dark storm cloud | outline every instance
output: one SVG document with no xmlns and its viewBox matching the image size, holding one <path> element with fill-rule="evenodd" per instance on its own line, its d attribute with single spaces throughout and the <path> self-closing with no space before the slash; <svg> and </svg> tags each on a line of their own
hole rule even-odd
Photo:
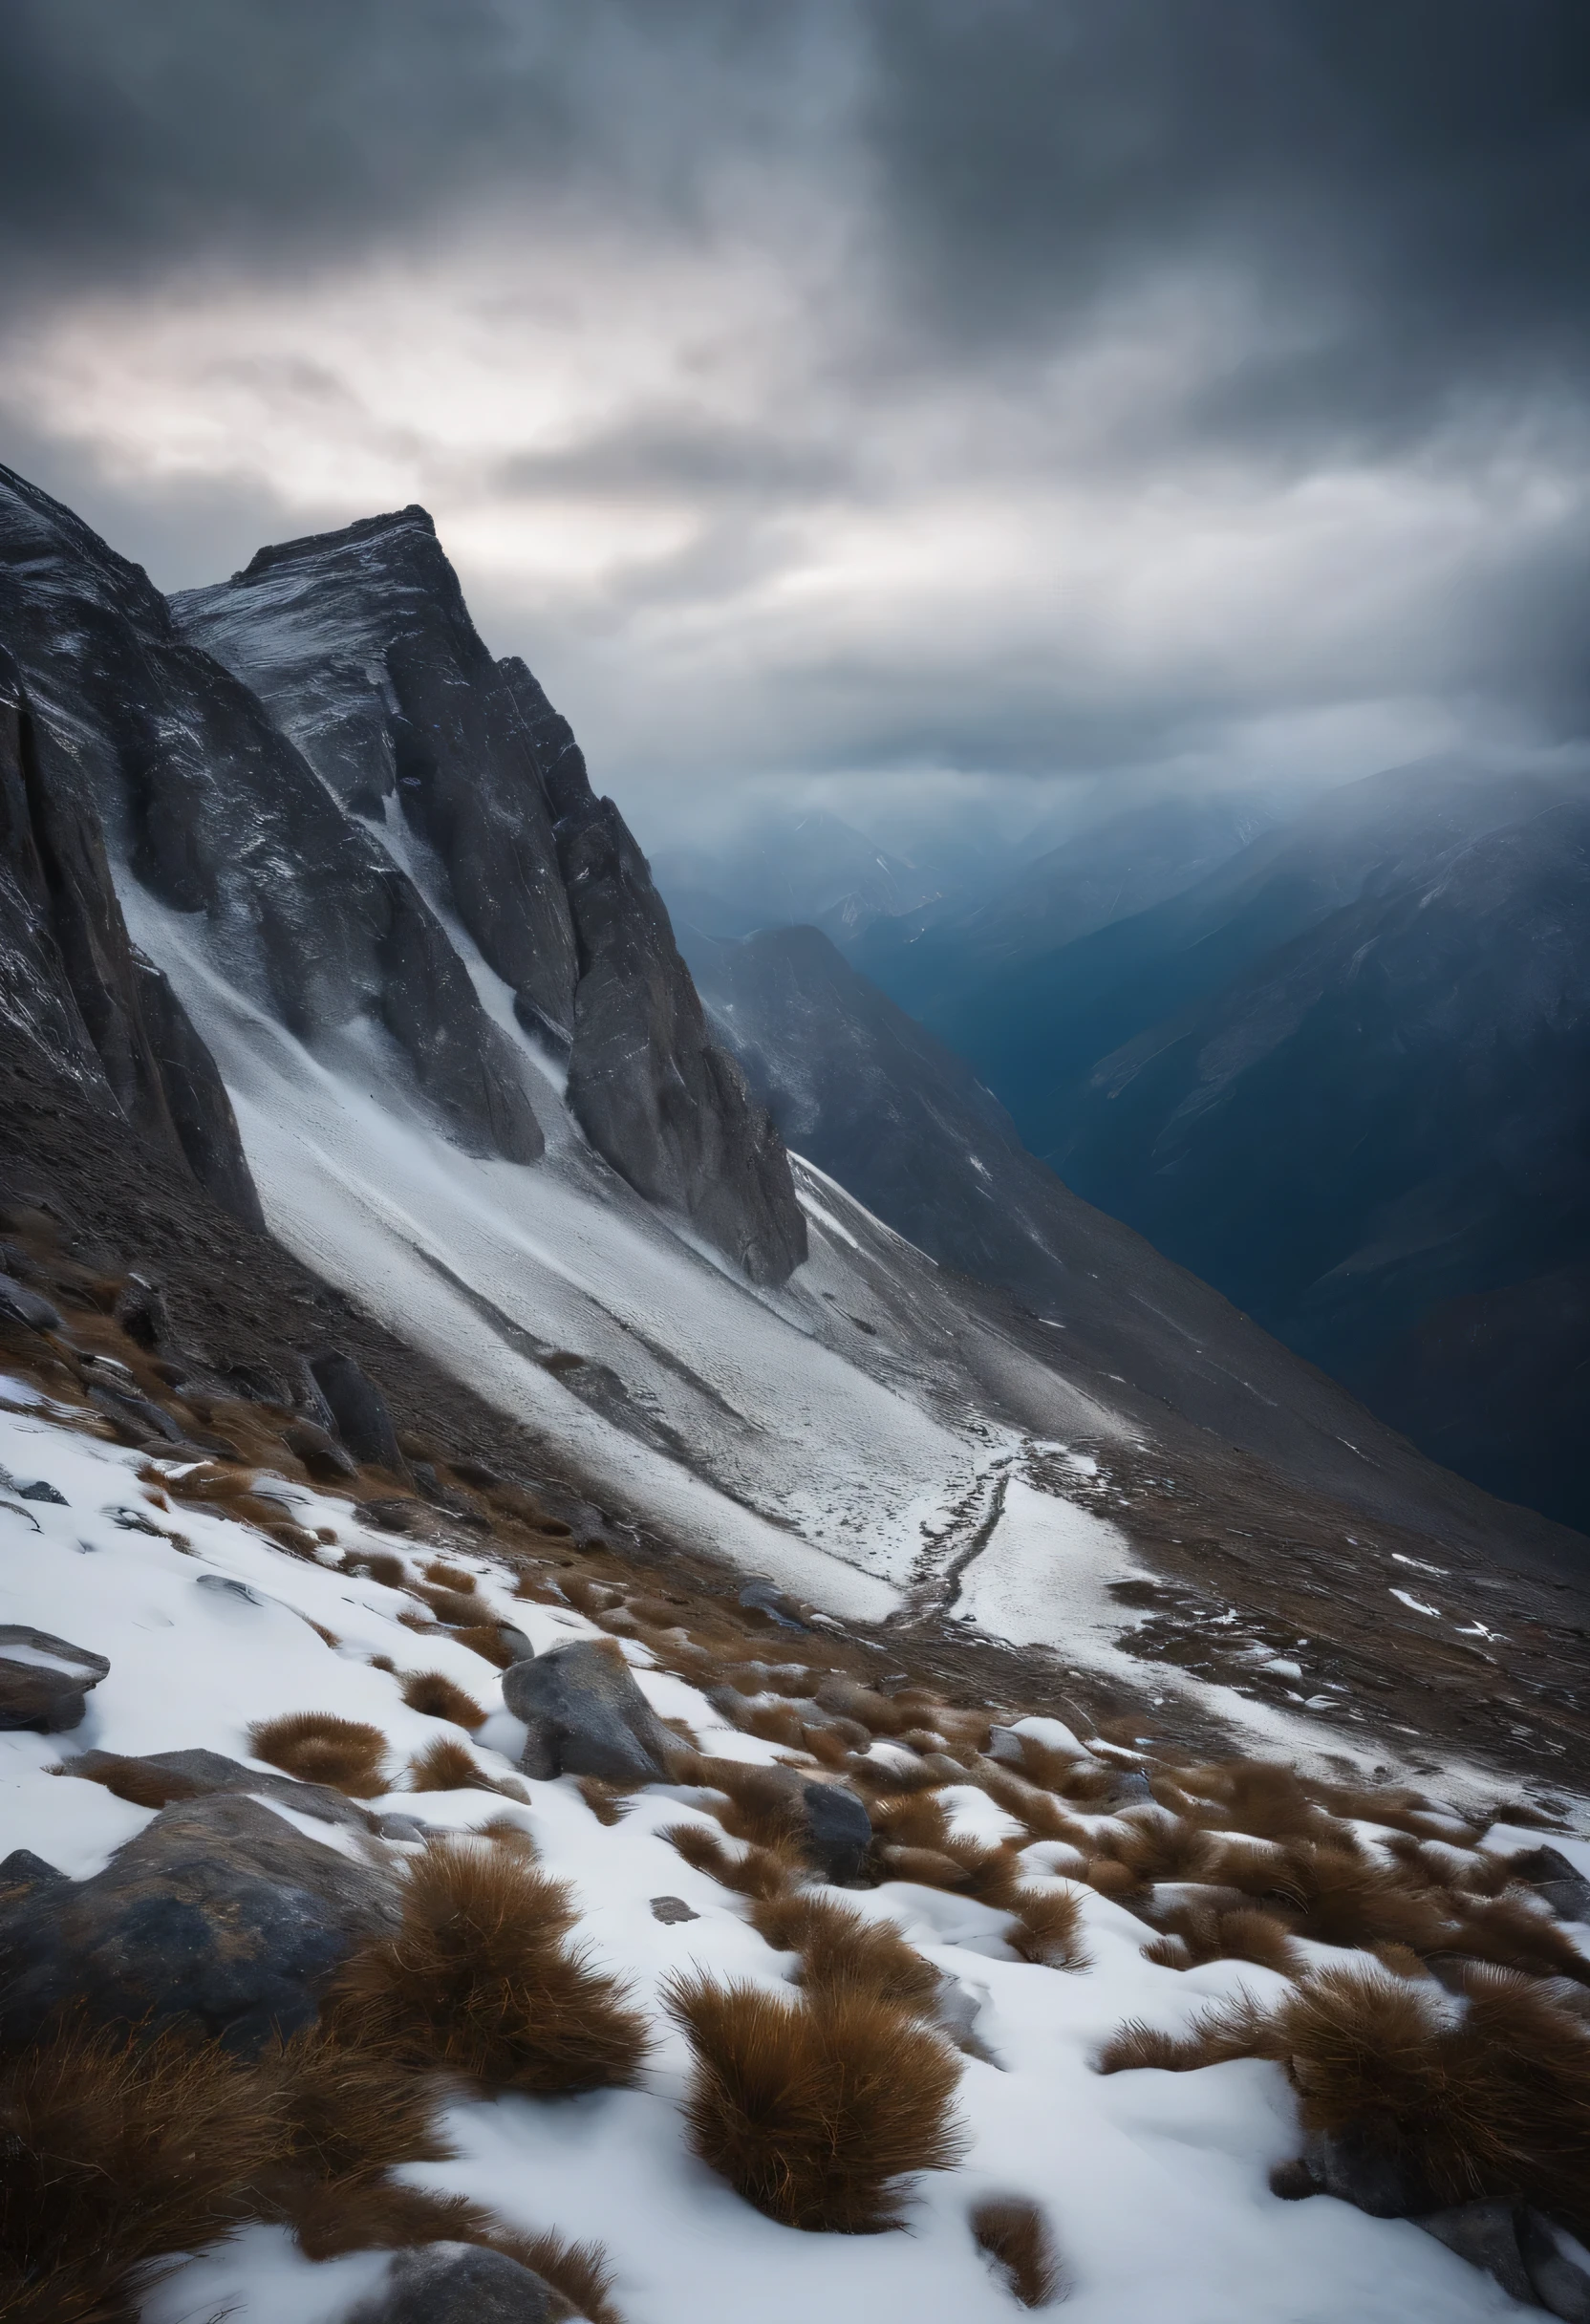
<svg viewBox="0 0 1590 2324">
<path fill-rule="evenodd" d="M 59 420 L 48 365 L 25 376 L 11 452 L 171 583 L 230 569 L 267 535 L 345 521 L 342 448 L 382 452 L 378 488 L 495 541 L 463 578 L 498 646 L 545 653 L 628 776 L 663 756 L 723 779 L 746 767 L 1049 769 L 1153 758 L 1254 722 L 1390 700 L 1500 704 L 1560 730 L 1586 721 L 1590 483 L 1590 0 L 11 0 L 0 8 L 0 266 L 21 328 L 139 290 L 61 363 L 87 419 Z M 471 317 L 438 294 L 475 263 L 502 305 L 505 375 L 534 385 L 562 345 L 515 332 L 538 302 L 569 314 L 569 346 L 604 307 L 620 324 L 548 418 L 502 428 L 503 384 L 444 386 L 471 425 L 380 394 L 385 357 L 352 355 L 343 320 L 389 254 L 416 260 L 413 339 L 468 341 Z M 84 389 L 207 266 L 229 304 L 213 329 L 201 302 L 122 414 Z M 559 528 L 619 546 L 553 572 L 501 542 L 544 542 Z M 259 393 L 201 461 L 185 444 L 228 405 L 227 362 L 252 367 Z M 305 321 L 248 339 L 236 310 L 303 283 Z M 380 311 L 369 344 L 386 352 L 412 328 Z"/>
<path fill-rule="evenodd" d="M 774 137 L 799 88 L 803 11 L 747 11 L 725 0 L 11 0 L 0 13 L 0 85 L 10 93 L 0 156 L 0 230 L 12 266 L 33 282 L 111 275 L 215 251 L 258 259 L 399 236 L 449 205 L 504 193 L 593 191 L 608 204 L 666 204 L 688 218 L 701 165 L 717 139 Z"/>
<path fill-rule="evenodd" d="M 1255 430 L 1418 430 L 1474 392 L 1581 394 L 1590 332 L 1590 11 L 1579 0 L 874 0 L 867 134 L 878 161 L 892 241 L 924 329 L 972 349 L 1079 331 L 1101 307 L 1170 275 L 1230 277 L 1249 287 L 1266 337 L 1209 398 L 1206 416 L 1248 439 Z"/>
</svg>

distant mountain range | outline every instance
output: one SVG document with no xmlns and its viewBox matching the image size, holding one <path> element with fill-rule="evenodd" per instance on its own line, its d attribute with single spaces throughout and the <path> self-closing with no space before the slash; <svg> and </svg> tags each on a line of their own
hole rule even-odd
<svg viewBox="0 0 1590 2324">
<path fill-rule="evenodd" d="M 1124 1220 L 1461 1473 L 1572 1524 L 1590 1526 L 1590 800 L 1577 782 L 1429 763 L 1319 796 L 1283 825 L 1228 800 L 1137 809 L 1060 847 L 969 906 L 950 895 L 859 930 L 849 958 L 971 1069 L 966 1087 L 999 1102 L 1015 1136 L 1082 1197 Z M 912 1215 L 910 1198 L 884 1198 L 864 1139 L 855 1157 L 827 1163 L 890 1218 Z M 800 1119 L 785 1034 L 782 1108 L 776 1073 L 762 1083 L 782 1122 Z M 976 1254 L 982 1190 L 967 1183 L 957 1247 Z M 939 1161 L 922 1160 L 940 1215 L 948 1200 Z"/>
</svg>

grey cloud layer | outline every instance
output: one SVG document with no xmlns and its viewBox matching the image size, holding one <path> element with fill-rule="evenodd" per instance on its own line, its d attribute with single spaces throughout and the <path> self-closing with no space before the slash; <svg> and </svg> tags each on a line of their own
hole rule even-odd
<svg viewBox="0 0 1590 2324">
<path fill-rule="evenodd" d="M 560 236 L 612 227 L 631 251 L 614 304 L 635 296 L 647 251 L 707 249 L 728 220 L 778 257 L 800 249 L 808 213 L 843 223 L 771 367 L 790 389 L 759 416 L 641 389 L 575 439 L 483 458 L 478 488 L 531 507 L 688 506 L 693 521 L 675 545 L 636 555 L 584 599 L 536 603 L 553 662 L 604 690 L 666 683 L 668 611 L 721 618 L 717 653 L 696 644 L 689 684 L 719 689 L 719 709 L 670 709 L 671 752 L 725 780 L 737 764 L 1049 769 L 1170 752 L 1192 733 L 1398 694 L 1487 700 L 1563 731 L 1590 716 L 1583 606 L 1590 577 L 1590 11 L 1582 0 L 17 0 L 0 13 L 0 75 L 12 97 L 0 151 L 0 240 L 13 313 L 220 261 L 237 277 L 278 281 L 297 269 L 355 267 L 477 218 L 555 251 Z M 947 585 L 937 634 L 768 610 L 792 530 L 849 522 L 931 530 L 921 513 L 957 481 L 1017 524 L 1073 487 L 1090 496 L 1088 523 L 1123 530 L 1150 496 L 1185 494 L 1215 535 L 1278 499 L 1356 466 L 1376 507 L 1456 501 L 1479 479 L 1467 515 L 1365 527 L 1364 562 L 1300 555 L 1243 667 L 1248 611 L 1229 580 L 1212 582 L 1185 614 L 1131 605 L 1107 635 L 1060 596 L 1046 642 L 1030 576 L 1001 569 L 962 622 Z M 157 569 L 168 543 L 231 541 L 236 563 L 268 515 L 256 484 L 191 480 L 142 494 Z M 1050 411 L 1056 376 L 1137 334 L 1145 347 L 1130 392 Z M 50 448 L 46 482 L 108 505 L 93 444 Z M 526 612 L 500 572 L 467 578 L 500 633 Z M 615 754 L 644 771 L 644 716 L 610 729 Z M 1230 648 L 1211 649 L 1208 594 L 1231 588 Z"/>
</svg>

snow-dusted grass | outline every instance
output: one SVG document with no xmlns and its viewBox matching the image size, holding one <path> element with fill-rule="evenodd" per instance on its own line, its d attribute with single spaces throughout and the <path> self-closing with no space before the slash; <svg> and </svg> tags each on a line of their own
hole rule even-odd
<svg viewBox="0 0 1590 2324">
<path fill-rule="evenodd" d="M 1120 1873 L 1140 1907 L 1179 1824 L 1232 1870 L 1298 1848 L 1297 1819 L 1324 1817 L 1318 1794 L 1280 1778 L 1171 1770 L 1182 1809 L 1108 1807 L 1120 1762 L 1050 1720 L 1020 1721 L 1020 1769 L 979 1756 L 975 1716 L 918 1705 L 900 1715 L 952 1736 L 965 1777 L 897 1791 L 917 1756 L 903 1743 L 849 1762 L 880 1822 L 923 1814 L 940 1866 L 845 1895 L 769 1878 L 767 1897 L 742 1894 L 713 1873 L 755 1845 L 724 1835 L 737 1807 L 713 1781 L 652 1786 L 614 1800 L 603 1822 L 573 1781 L 515 1778 L 519 1726 L 502 1707 L 500 1672 L 446 1631 L 405 1628 L 412 1592 L 338 1569 L 347 1550 L 394 1558 L 419 1582 L 429 1552 L 366 1532 L 348 1499 L 305 1493 L 304 1524 L 336 1534 L 312 1556 L 290 1556 L 251 1522 L 140 1481 L 140 1458 L 76 1431 L 39 1406 L 0 1413 L 0 1461 L 19 1478 L 48 1477 L 67 1503 L 0 1501 L 0 1621 L 26 1623 L 108 1655 L 112 1668 L 70 1735 L 0 1735 L 0 1853 L 24 1845 L 80 1879 L 153 1813 L 54 1770 L 91 1747 L 131 1754 L 199 1745 L 248 1760 L 255 1723 L 307 1711 L 376 1729 L 395 1771 L 462 1731 L 414 1682 L 436 1672 L 485 1714 L 469 1746 L 483 1777 L 523 1785 L 523 1802 L 490 1789 L 394 1790 L 373 1801 L 447 1837 L 511 1825 L 534 1843 L 536 1880 L 568 1886 L 570 1942 L 633 1996 L 651 2047 L 637 2085 L 557 2098 L 512 2095 L 455 2101 L 442 2123 L 454 2159 L 403 2165 L 403 2184 L 483 2206 L 508 2228 L 602 2243 L 627 2324 L 807 2324 L 813 2313 L 849 2324 L 898 2313 L 920 2324 L 992 2324 L 1014 2313 L 1012 2284 L 977 2238 L 989 2205 L 1030 2205 L 1049 2227 L 1075 2319 L 1113 2324 L 1164 2314 L 1189 2324 L 1455 2324 L 1508 2312 L 1496 2287 L 1409 2225 L 1374 2220 L 1333 2200 L 1279 2201 L 1267 2179 L 1300 2144 L 1297 2099 L 1278 2063 L 1247 2056 L 1192 2073 L 1096 2073 L 1098 2052 L 1128 2019 L 1183 2033 L 1203 2008 L 1247 1997 L 1268 2012 L 1300 1989 L 1278 1970 L 1221 1953 L 1182 1970 L 1146 1957 L 1156 1932 L 1095 1884 Z M 966 2144 L 956 2166 L 907 2175 L 898 2191 L 904 2229 L 858 2238 L 783 2226 L 745 2203 L 694 2150 L 687 2107 L 697 2060 L 666 2000 L 680 1977 L 751 1990 L 798 2012 L 823 1981 L 802 1895 L 889 1931 L 941 1978 L 938 2021 L 961 2043 L 953 2103 Z M 366 2253 L 310 2261 L 281 2227 L 255 2226 L 188 2261 L 149 2298 L 147 2324 L 187 2324 L 226 2309 L 243 2324 L 333 2324 L 380 2272 Z M 664 1666 L 692 1614 L 621 1641 L 638 1683 L 664 1715 L 687 1720 L 711 1769 L 773 1763 L 783 1749 L 727 1723 L 696 1683 Z M 537 1648 L 601 1632 L 598 1621 L 482 1556 L 463 1556 L 483 1613 L 523 1628 Z M 1354 1806 L 1384 1846 L 1438 1837 L 1450 1880 L 1495 1862 L 1459 1815 L 1366 1799 Z M 1076 1933 L 1059 1968 L 1033 1954 L 1023 1910 L 1043 1903 Z M 719 1839 L 698 1866 L 669 1838 L 682 1824 Z M 1302 1935 L 1305 1967 L 1367 1959 Z M 1436 1878 L 1383 1854 L 1394 1890 Z M 294 1818 L 326 1845 L 354 1845 L 346 1833 Z M 695 1918 L 658 1918 L 652 1899 L 679 1899 Z M 392 1845 L 395 1868 L 424 1859 L 416 1845 Z"/>
</svg>

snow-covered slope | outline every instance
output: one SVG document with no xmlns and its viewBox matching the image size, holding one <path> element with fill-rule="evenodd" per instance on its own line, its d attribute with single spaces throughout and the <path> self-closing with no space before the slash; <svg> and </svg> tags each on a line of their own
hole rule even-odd
<svg viewBox="0 0 1590 2324">
<path fill-rule="evenodd" d="M 330 1068 L 223 979 L 188 923 L 130 895 L 139 940 L 170 973 L 226 1076 L 270 1228 L 310 1264 L 531 1428 L 593 1492 L 628 1516 L 784 1580 L 835 1609 L 877 1619 L 956 1557 L 983 1521 L 996 1479 L 1058 1439 L 1126 1440 L 1128 1425 L 959 1303 L 935 1266 L 812 1169 L 795 1163 L 812 1256 L 784 1289 L 756 1288 L 607 1170 L 580 1137 L 532 1041 L 514 1024 L 509 996 L 457 927 L 450 929 L 488 1006 L 540 1078 L 535 1102 L 548 1151 L 534 1170 L 462 1154 L 438 1133 L 373 1051 L 364 1086 Z"/>
</svg>

